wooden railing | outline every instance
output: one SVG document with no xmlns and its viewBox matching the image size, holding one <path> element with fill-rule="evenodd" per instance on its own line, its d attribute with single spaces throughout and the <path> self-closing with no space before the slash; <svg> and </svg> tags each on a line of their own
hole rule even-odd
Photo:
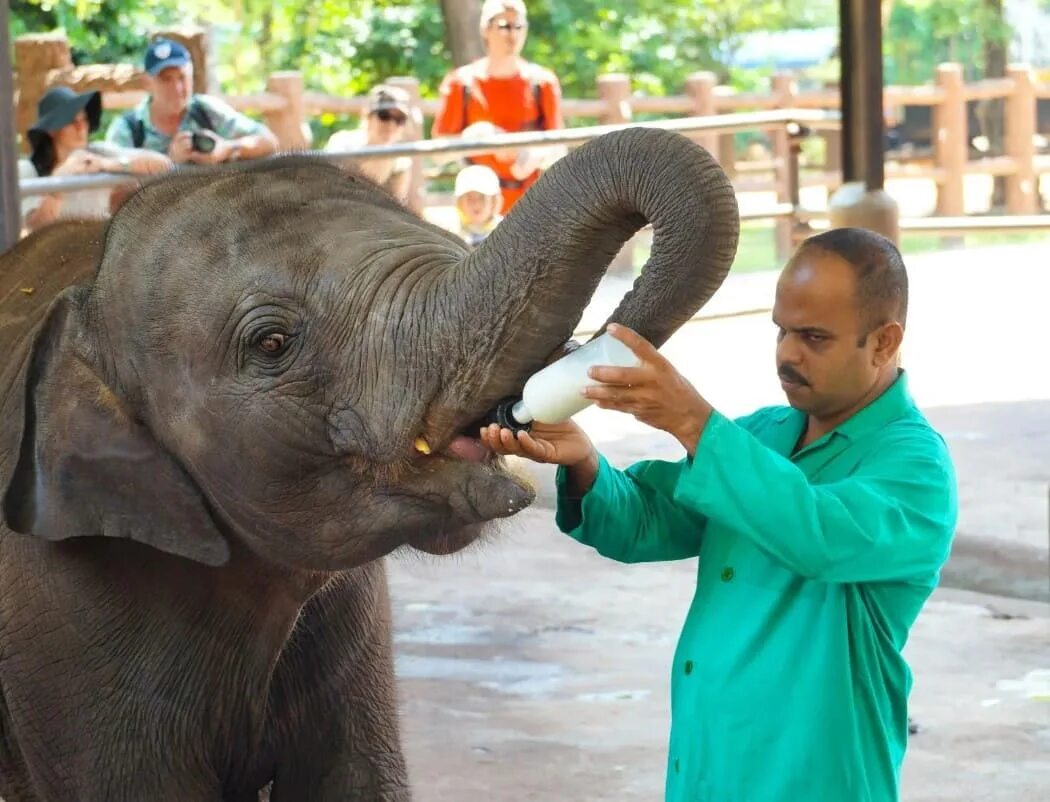
<svg viewBox="0 0 1050 802">
<path fill-rule="evenodd" d="M 887 163 L 886 177 L 926 178 L 937 184 L 937 215 L 954 216 L 964 215 L 964 178 L 970 174 L 1004 176 L 1007 211 L 1012 214 L 1033 214 L 1039 210 L 1038 176 L 1050 170 L 1050 154 L 1037 154 L 1037 99 L 1050 99 L 1050 84 L 1037 84 L 1028 66 L 1011 65 L 1006 78 L 965 84 L 960 64 L 941 64 L 928 86 L 892 86 L 885 88 L 885 108 L 925 106 L 932 110 L 931 133 L 932 151 L 926 160 Z M 644 115 L 706 116 L 736 112 L 793 108 L 836 109 L 840 102 L 837 88 L 799 92 L 795 79 L 786 73 L 772 76 L 768 92 L 739 93 L 719 84 L 714 73 L 700 72 L 686 76 L 681 94 L 658 97 L 635 96 L 626 74 L 600 75 L 594 99 L 563 99 L 563 112 L 569 124 L 616 124 Z M 64 37 L 33 35 L 16 40 L 16 59 L 32 66 L 18 71 L 18 129 L 23 132 L 35 115 L 35 104 L 48 86 L 62 82 L 79 89 L 101 88 L 106 109 L 128 109 L 142 99 L 134 69 L 122 64 L 73 68 Z M 280 72 L 267 77 L 265 92 L 224 97 L 235 109 L 260 115 L 288 150 L 309 147 L 307 123 L 311 117 L 325 113 L 348 115 L 364 113 L 367 98 L 334 96 L 307 90 L 299 72 Z M 702 134 L 697 137 L 720 161 L 740 190 L 773 190 L 780 200 L 788 196 L 785 165 L 790 155 L 790 138 L 781 125 L 768 130 L 772 156 L 759 172 L 738 161 L 732 135 Z M 1005 100 L 1003 155 L 972 158 L 967 108 L 969 101 Z M 808 166 L 801 180 L 806 185 L 822 184 L 834 189 L 839 181 L 840 142 L 838 132 L 825 132 L 825 164 Z M 389 81 L 406 88 L 418 110 L 417 120 L 436 114 L 438 101 L 421 98 L 417 79 L 399 76 Z M 205 50 L 197 38 L 187 41 L 196 60 Z M 106 79 L 106 66 L 115 77 Z M 207 71 L 199 68 L 198 79 Z"/>
</svg>

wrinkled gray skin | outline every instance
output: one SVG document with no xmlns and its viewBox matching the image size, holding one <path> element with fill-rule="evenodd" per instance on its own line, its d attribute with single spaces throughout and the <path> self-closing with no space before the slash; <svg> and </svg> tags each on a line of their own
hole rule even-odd
<svg viewBox="0 0 1050 802">
<path fill-rule="evenodd" d="M 9 802 L 242 802 L 273 781 L 272 800 L 408 800 L 410 795 L 397 727 L 387 589 L 381 557 L 405 545 L 436 553 L 452 552 L 478 539 L 486 522 L 520 511 L 533 497 L 496 459 L 466 460 L 459 435 L 566 343 L 603 271 L 626 239 L 648 219 L 656 230 L 651 262 L 614 317 L 660 344 L 716 290 L 734 256 L 739 218 L 731 185 L 706 153 L 678 134 L 636 128 L 596 140 L 554 166 L 477 252 L 409 214 L 372 184 L 316 162 L 293 158 L 175 175 L 146 186 L 123 205 L 107 231 L 96 277 L 102 229 L 68 224 L 42 233 L 0 259 L 9 360 L 0 385 L 4 529 L 0 529 L 0 794 Z M 21 295 L 10 276 L 45 275 L 59 266 L 81 286 Z M 429 457 L 412 448 L 420 434 L 434 447 Z"/>
</svg>

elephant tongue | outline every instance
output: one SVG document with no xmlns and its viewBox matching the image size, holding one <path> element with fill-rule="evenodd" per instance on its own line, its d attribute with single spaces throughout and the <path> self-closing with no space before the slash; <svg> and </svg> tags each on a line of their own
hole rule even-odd
<svg viewBox="0 0 1050 802">
<path fill-rule="evenodd" d="M 449 445 L 445 451 L 449 454 L 464 460 L 475 462 L 481 462 L 491 455 L 491 450 L 477 439 L 464 436 L 457 436 Z"/>
</svg>

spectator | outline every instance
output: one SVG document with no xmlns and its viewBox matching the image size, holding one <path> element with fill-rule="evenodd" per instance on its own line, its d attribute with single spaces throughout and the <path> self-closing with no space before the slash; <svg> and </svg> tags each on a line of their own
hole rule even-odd
<svg viewBox="0 0 1050 802">
<path fill-rule="evenodd" d="M 458 234 L 470 247 L 475 247 L 487 237 L 503 217 L 499 214 L 502 202 L 499 180 L 494 171 L 483 165 L 469 165 L 458 173 L 454 190 L 460 227 Z"/>
<path fill-rule="evenodd" d="M 525 5 L 521 0 L 485 0 L 481 11 L 480 28 L 487 56 L 451 72 L 441 85 L 441 105 L 433 125 L 433 135 L 438 137 L 459 134 L 469 137 L 492 132 L 514 132 L 558 129 L 563 127 L 560 84 L 554 73 L 519 57 L 526 39 L 527 17 Z M 504 214 L 538 178 L 542 169 L 561 153 L 560 149 L 523 148 L 517 151 L 507 150 L 468 158 L 468 162 L 489 166 L 497 175 L 500 182 Z"/>
<path fill-rule="evenodd" d="M 165 154 L 175 163 L 211 164 L 263 157 L 273 154 L 277 148 L 277 139 L 267 127 L 236 111 L 219 99 L 206 95 L 193 93 L 193 68 L 189 52 L 178 42 L 158 38 L 147 47 L 144 63 L 148 96 L 139 105 L 110 124 L 106 137 L 108 142 L 124 147 L 142 148 Z"/>
<path fill-rule="evenodd" d="M 38 119 L 26 132 L 31 148 L 30 158 L 19 160 L 19 179 L 80 175 L 104 172 L 148 174 L 170 168 L 171 161 L 161 154 L 88 144 L 89 135 L 99 128 L 102 107 L 101 94 L 97 91 L 77 93 L 69 87 L 57 86 L 47 91 L 38 104 Z M 61 218 L 80 217 L 106 217 L 110 211 L 111 191 L 109 187 L 65 193 L 26 196 L 21 205 L 24 228 L 34 230 Z"/>
<path fill-rule="evenodd" d="M 390 145 L 402 141 L 412 118 L 409 95 L 402 89 L 381 83 L 370 91 L 367 114 L 361 127 L 355 130 L 337 132 L 331 136 L 325 147 L 325 152 L 338 152 L 354 150 L 366 146 Z M 353 166 L 375 182 L 388 190 L 394 197 L 403 202 L 407 199 L 411 177 L 412 157 L 403 156 L 362 160 L 346 159 L 339 162 L 345 167 Z"/>
</svg>

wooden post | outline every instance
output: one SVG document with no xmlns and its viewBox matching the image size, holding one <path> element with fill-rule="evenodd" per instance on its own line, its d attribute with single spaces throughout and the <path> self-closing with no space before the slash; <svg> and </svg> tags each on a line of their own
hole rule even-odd
<svg viewBox="0 0 1050 802">
<path fill-rule="evenodd" d="M 277 111 L 263 113 L 267 125 L 276 136 L 279 142 L 280 149 L 284 151 L 306 149 L 307 143 L 303 128 L 305 118 L 303 94 L 304 86 L 302 75 L 298 71 L 272 73 L 267 80 L 267 91 L 282 96 L 286 102 L 285 108 Z"/>
<path fill-rule="evenodd" d="M 424 139 L 424 123 L 422 111 L 420 107 L 421 98 L 419 79 L 412 76 L 393 77 L 386 81 L 389 85 L 403 89 L 409 95 L 411 111 L 404 135 L 404 141 L 415 141 Z M 408 208 L 422 216 L 424 207 L 424 187 L 423 164 L 422 159 L 418 157 L 413 157 L 411 174 L 408 191 L 405 203 Z"/>
<path fill-rule="evenodd" d="M 1005 124 L 1005 152 L 1014 159 L 1015 171 L 1006 177 L 1006 202 L 1008 214 L 1035 214 L 1038 209 L 1038 180 L 1034 164 L 1036 151 L 1033 139 L 1036 133 L 1036 98 L 1030 68 L 1026 65 L 1009 65 L 1006 75 L 1014 80 L 1014 91 L 1007 97 L 1004 110 Z"/>
<path fill-rule="evenodd" d="M 944 93 L 944 99 L 933 110 L 935 166 L 944 173 L 944 181 L 938 184 L 937 214 L 948 216 L 956 216 L 965 214 L 964 178 L 968 159 L 967 136 L 967 118 L 962 65 L 950 63 L 938 65 L 936 69 L 936 84 Z"/>
<path fill-rule="evenodd" d="M 18 76 L 16 90 L 18 101 L 16 116 L 16 129 L 21 138 L 21 152 L 28 155 L 29 145 L 25 133 L 36 119 L 38 102 L 48 87 L 48 75 L 51 70 L 71 69 L 73 65 L 68 41 L 63 33 L 33 34 L 18 37 L 15 42 L 15 57 Z"/>
<path fill-rule="evenodd" d="M 792 156 L 790 139 L 784 126 L 780 126 L 772 132 L 776 196 L 778 203 L 788 203 L 791 199 L 790 161 Z M 797 88 L 794 78 L 789 74 L 778 73 L 772 77 L 772 92 L 778 109 L 792 107 Z M 794 248 L 792 219 L 779 218 L 775 223 L 775 249 L 778 262 L 784 262 L 789 258 Z"/>
<path fill-rule="evenodd" d="M 598 97 L 606 103 L 606 109 L 599 118 L 600 124 L 612 124 L 629 122 L 632 118 L 632 112 L 630 104 L 631 89 L 629 76 L 622 74 L 607 74 L 598 76 L 597 83 Z"/>
<path fill-rule="evenodd" d="M 715 91 L 718 84 L 717 76 L 711 72 L 696 72 L 687 77 L 685 84 L 685 93 L 693 100 L 693 114 L 697 116 L 712 116 L 718 114 L 717 99 Z M 724 172 L 731 178 L 735 176 L 735 142 L 733 134 L 700 134 L 695 136 L 698 142 L 717 158 Z"/>
<path fill-rule="evenodd" d="M 207 33 L 204 29 L 187 27 L 174 29 L 154 31 L 150 37 L 151 42 L 159 38 L 169 39 L 177 42 L 187 48 L 191 56 L 194 73 L 194 93 L 204 94 L 209 92 L 209 88 L 215 84 L 210 75 L 211 63 L 208 58 L 209 46 Z M 141 55 L 136 65 L 140 70 L 143 65 L 143 59 Z"/>
<path fill-rule="evenodd" d="M 717 76 L 711 72 L 696 72 L 686 78 L 684 87 L 686 96 L 692 101 L 692 115 L 699 117 L 713 116 L 717 114 L 716 101 L 714 91 L 717 84 Z M 710 133 L 693 134 L 694 139 L 712 155 L 721 160 L 721 154 L 719 148 L 719 135 Z"/>
</svg>

